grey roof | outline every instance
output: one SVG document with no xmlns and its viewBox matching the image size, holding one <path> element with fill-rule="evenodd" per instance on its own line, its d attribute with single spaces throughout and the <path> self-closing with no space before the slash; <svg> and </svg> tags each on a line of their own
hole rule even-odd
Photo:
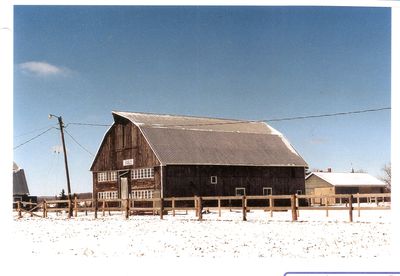
<svg viewBox="0 0 400 276">
<path fill-rule="evenodd" d="M 22 170 L 14 161 L 13 166 L 13 195 L 22 195 L 29 194 L 29 191 L 25 175 L 23 168 Z"/>
<path fill-rule="evenodd" d="M 308 166 L 307 164 L 282 134 L 263 122 L 257 122 L 221 119 L 166 115 L 124 112 L 113 112 L 114 117 L 122 117 L 129 120 L 140 128 L 162 165 L 180 164 L 205 165 L 232 165 L 255 166 Z"/>
</svg>

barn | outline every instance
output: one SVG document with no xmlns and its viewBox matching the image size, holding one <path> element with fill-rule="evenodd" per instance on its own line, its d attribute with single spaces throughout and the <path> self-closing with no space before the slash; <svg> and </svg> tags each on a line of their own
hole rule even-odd
<svg viewBox="0 0 400 276">
<path fill-rule="evenodd" d="M 13 164 L 13 201 L 21 201 L 25 200 L 28 196 L 29 195 L 29 191 L 26 179 L 24 170 L 18 166 L 14 161 Z"/>
<path fill-rule="evenodd" d="M 306 177 L 306 194 L 315 195 L 345 194 L 354 194 L 358 193 L 362 194 L 375 193 L 384 193 L 385 183 L 372 176 L 367 173 L 344 173 L 322 172 L 313 172 Z"/>
<path fill-rule="evenodd" d="M 171 197 L 188 196 L 219 196 L 285 194 L 305 193 L 305 169 L 308 165 L 282 134 L 265 123 L 225 119 L 112 111 L 114 122 L 105 134 L 90 169 L 93 176 L 93 195 L 99 199 Z"/>
</svg>

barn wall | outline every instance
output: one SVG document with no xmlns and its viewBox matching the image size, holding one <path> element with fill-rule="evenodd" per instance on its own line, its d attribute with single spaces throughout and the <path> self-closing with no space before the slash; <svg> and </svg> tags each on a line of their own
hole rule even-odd
<svg viewBox="0 0 400 276">
<path fill-rule="evenodd" d="M 336 187 L 336 193 L 339 194 L 354 194 L 358 193 L 362 194 L 375 193 L 383 193 L 383 188 L 379 187 L 361 187 L 355 186 L 357 187 Z"/>
<path fill-rule="evenodd" d="M 137 168 L 154 168 L 154 178 L 150 179 L 131 180 L 130 172 L 124 176 L 128 177 L 129 190 L 136 189 L 160 189 L 159 162 L 157 158 L 151 149 L 138 127 L 126 120 L 122 119 L 116 121 L 104 138 L 92 167 L 93 175 L 93 194 L 104 191 L 119 191 L 119 180 L 99 183 L 97 176 L 98 172 L 113 171 L 119 171 L 119 175 L 129 170 Z M 122 161 L 128 159 L 134 159 L 134 165 L 124 166 Z"/>
<path fill-rule="evenodd" d="M 311 175 L 308 179 L 305 180 L 305 186 L 306 194 L 308 195 L 312 195 L 315 193 L 314 189 L 317 188 L 330 188 L 333 186 L 321 178 L 320 178 L 315 175 Z"/>
<path fill-rule="evenodd" d="M 191 196 L 195 195 L 204 196 L 231 196 L 235 195 L 235 188 L 246 188 L 246 195 L 263 195 L 263 187 L 272 187 L 272 194 L 294 194 L 298 190 L 305 191 L 304 167 L 257 167 L 235 166 L 204 166 L 176 165 L 176 166 L 166 166 L 166 178 L 164 186 L 164 197 L 177 196 Z M 217 176 L 217 184 L 211 184 L 211 176 Z"/>
</svg>

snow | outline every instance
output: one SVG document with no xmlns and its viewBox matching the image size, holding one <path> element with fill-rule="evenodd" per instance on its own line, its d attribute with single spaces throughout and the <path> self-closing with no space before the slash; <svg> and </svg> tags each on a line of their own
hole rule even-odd
<svg viewBox="0 0 400 276">
<path fill-rule="evenodd" d="M 223 211 L 221 217 L 214 211 L 203 215 L 204 220 L 199 222 L 192 211 L 178 213 L 175 217 L 167 214 L 162 221 L 158 216 L 131 216 L 127 221 L 121 211 L 104 216 L 99 211 L 97 220 L 91 212 L 86 216 L 82 212 L 75 218 L 67 219 L 66 215 L 49 214 L 49 218 L 30 217 L 26 215 L 21 219 L 14 218 L 12 240 L 20 255 L 38 256 L 47 255 L 53 256 L 110 257 L 130 256 L 139 257 L 206 257 L 210 258 L 231 257 L 283 257 L 306 258 L 331 257 L 346 258 L 375 258 L 391 256 L 390 248 L 391 210 L 379 210 L 361 211 L 361 217 L 356 216 L 358 211 L 354 211 L 354 223 L 348 223 L 348 211 L 330 211 L 327 218 L 325 211 L 300 211 L 299 221 L 291 222 L 291 212 L 274 212 L 272 219 L 269 212 L 259 211 L 252 211 L 247 214 L 247 221 L 242 221 L 242 214 L 238 211 Z"/>
<path fill-rule="evenodd" d="M 307 177 L 308 179 L 311 175 L 315 175 L 335 186 L 355 186 L 353 185 L 360 186 L 385 186 L 386 184 L 380 180 L 367 173 L 345 173 L 323 172 L 314 172 Z"/>
</svg>

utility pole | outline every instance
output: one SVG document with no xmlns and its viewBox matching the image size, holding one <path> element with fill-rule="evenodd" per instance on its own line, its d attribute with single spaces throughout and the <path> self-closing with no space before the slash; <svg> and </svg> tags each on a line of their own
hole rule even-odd
<svg viewBox="0 0 400 276">
<path fill-rule="evenodd" d="M 70 208 L 69 212 L 69 216 L 70 216 L 72 211 L 71 196 L 71 191 L 69 173 L 68 167 L 67 154 L 65 145 L 64 134 L 64 130 L 63 132 L 64 125 L 61 116 L 57 116 L 52 114 L 49 114 L 49 119 L 51 119 L 53 117 L 57 118 L 59 123 L 61 135 L 63 149 L 64 157 L 65 168 L 67 181 L 68 199 Z"/>
</svg>

